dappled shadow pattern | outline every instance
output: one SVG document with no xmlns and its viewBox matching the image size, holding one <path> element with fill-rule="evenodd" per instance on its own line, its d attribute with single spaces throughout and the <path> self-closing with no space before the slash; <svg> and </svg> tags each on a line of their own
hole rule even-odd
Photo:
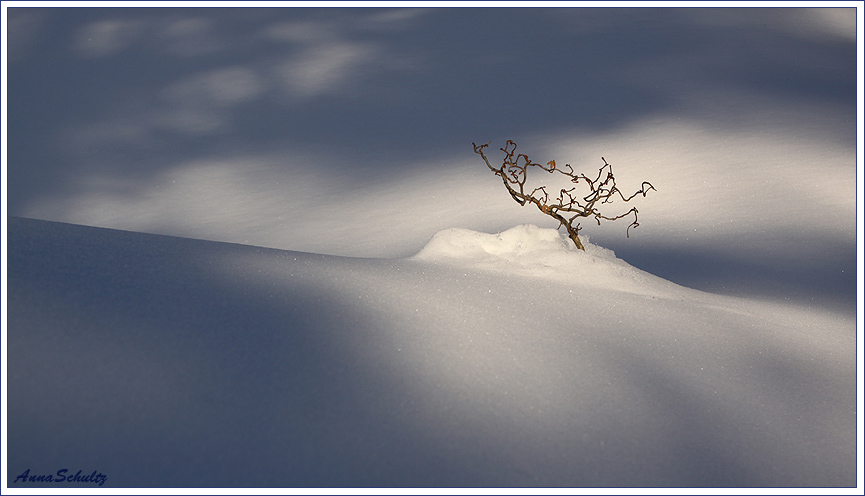
<svg viewBox="0 0 865 496">
<path fill-rule="evenodd" d="M 843 484 L 855 481 L 855 426 L 852 333 L 846 333 L 847 321 L 799 313 L 825 327 L 819 347 L 797 335 L 810 327 L 780 324 L 748 307 L 724 306 L 722 297 L 666 298 L 597 287 L 591 303 L 564 283 L 413 260 L 350 259 L 12 218 L 9 222 L 8 323 L 9 483 L 27 468 L 48 474 L 71 464 L 108 474 L 107 485 L 119 487 L 404 486 L 755 486 Z"/>
</svg>

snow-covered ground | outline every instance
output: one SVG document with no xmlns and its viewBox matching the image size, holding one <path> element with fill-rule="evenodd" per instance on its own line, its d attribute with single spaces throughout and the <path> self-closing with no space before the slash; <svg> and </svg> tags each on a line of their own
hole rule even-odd
<svg viewBox="0 0 865 496">
<path fill-rule="evenodd" d="M 856 486 L 856 323 L 853 314 L 709 294 L 679 286 L 631 266 L 610 251 L 590 243 L 581 253 L 559 232 L 524 224 L 494 235 L 454 228 L 437 233 L 415 257 L 391 259 L 341 257 L 97 228 L 11 217 L 8 226 L 8 486 L 24 487 L 13 480 L 24 471 L 51 474 L 63 467 L 103 473 L 106 486 L 695 486 Z"/>
<path fill-rule="evenodd" d="M 856 316 L 861 304 L 862 189 L 861 82 L 863 11 L 850 8 L 568 8 L 200 9 L 26 8 L 3 4 L 5 63 L 3 195 L 8 234 L 8 430 L 7 485 L 23 472 L 51 474 L 62 468 L 103 471 L 110 486 L 408 485 L 832 486 L 856 484 L 857 363 Z M 591 176 L 606 157 L 623 192 L 650 181 L 657 190 L 635 200 L 641 225 L 625 237 L 626 221 L 582 225 L 588 251 L 579 252 L 562 239 L 553 220 L 514 203 L 470 146 L 491 141 L 489 157 L 495 164 L 507 138 L 538 163 L 557 160 Z"/>
</svg>

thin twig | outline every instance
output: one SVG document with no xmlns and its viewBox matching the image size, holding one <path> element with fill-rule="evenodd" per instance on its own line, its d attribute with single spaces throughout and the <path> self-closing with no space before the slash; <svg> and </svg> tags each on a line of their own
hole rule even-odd
<svg viewBox="0 0 865 496">
<path fill-rule="evenodd" d="M 576 174 L 569 163 L 562 167 L 557 167 L 555 160 L 548 161 L 547 166 L 532 162 L 526 154 L 516 154 L 517 144 L 509 139 L 501 150 L 505 153 L 501 167 L 493 168 L 483 151 L 490 143 L 479 145 L 473 143 L 474 151 L 482 157 L 488 168 L 502 179 L 504 185 L 514 200 L 522 206 L 532 202 L 542 212 L 559 221 L 559 227 L 564 226 L 572 240 L 579 249 L 585 249 L 579 239 L 580 224 L 573 225 L 578 218 L 593 218 L 600 226 L 601 220 L 615 221 L 633 214 L 634 219 L 625 232 L 629 238 L 629 229 L 638 227 L 638 209 L 634 207 L 622 214 L 615 216 L 604 215 L 596 208 L 596 204 L 612 203 L 616 194 L 626 203 L 641 193 L 644 198 L 649 190 L 656 190 L 652 184 L 647 181 L 642 182 L 640 189 L 627 198 L 616 186 L 611 164 L 601 157 L 604 164 L 599 170 L 596 179 L 592 180 L 582 173 Z M 525 185 L 530 167 L 536 167 L 550 174 L 558 173 L 568 178 L 575 186 L 569 189 L 561 188 L 557 197 L 551 203 L 549 194 L 544 185 L 534 188 L 530 194 L 525 194 Z M 589 191 L 585 196 L 579 197 L 574 194 L 576 187 L 585 181 Z M 574 214 L 569 218 L 565 218 L 561 212 Z"/>
</svg>

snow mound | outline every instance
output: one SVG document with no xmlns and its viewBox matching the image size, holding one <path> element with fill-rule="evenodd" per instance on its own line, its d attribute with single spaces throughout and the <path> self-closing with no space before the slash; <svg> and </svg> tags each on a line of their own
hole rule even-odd
<svg viewBox="0 0 865 496">
<path fill-rule="evenodd" d="M 547 279 L 572 285 L 590 286 L 655 296 L 671 296 L 671 290 L 678 296 L 685 288 L 636 268 L 616 257 L 613 251 L 590 243 L 587 237 L 582 241 L 586 251 L 578 250 L 567 236 L 554 229 L 547 229 L 528 224 L 517 226 L 497 234 L 488 234 L 460 228 L 445 229 L 436 233 L 422 250 L 410 259 L 431 263 L 454 265 L 462 267 Z"/>
</svg>

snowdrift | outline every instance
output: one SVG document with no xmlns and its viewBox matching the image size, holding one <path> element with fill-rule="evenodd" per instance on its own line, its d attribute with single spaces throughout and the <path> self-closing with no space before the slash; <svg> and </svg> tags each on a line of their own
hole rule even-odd
<svg viewBox="0 0 865 496">
<path fill-rule="evenodd" d="M 608 250 L 590 244 L 579 253 L 558 232 L 523 225 L 496 235 L 453 229 L 438 233 L 422 251 L 408 259 L 359 259 L 286 251 L 15 218 L 8 221 L 8 486 L 23 472 L 51 474 L 62 468 L 105 473 L 105 486 L 296 487 L 541 486 L 686 486 L 691 487 L 856 486 L 856 401 L 855 320 L 848 315 L 714 295 L 678 286 L 628 265 Z"/>
<path fill-rule="evenodd" d="M 615 252 L 588 242 L 590 238 L 583 236 L 585 251 L 578 250 L 566 236 L 554 229 L 543 229 L 533 225 L 521 225 L 497 234 L 489 234 L 456 228 L 439 231 L 413 259 L 421 261 L 435 262 L 499 273 L 504 276 L 517 275 L 533 277 L 566 284 L 570 287 L 579 287 L 588 292 L 600 289 L 614 289 L 630 293 L 663 297 L 684 294 L 691 291 L 635 268 L 615 256 Z"/>
</svg>

